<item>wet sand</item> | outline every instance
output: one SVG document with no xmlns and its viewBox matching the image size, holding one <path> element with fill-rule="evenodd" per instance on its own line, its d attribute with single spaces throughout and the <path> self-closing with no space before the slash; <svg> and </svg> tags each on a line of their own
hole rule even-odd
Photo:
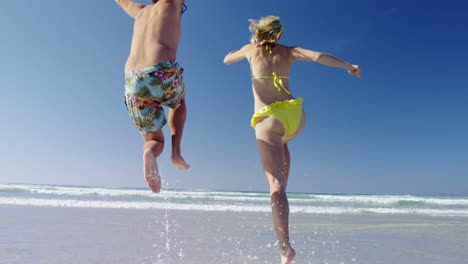
<svg viewBox="0 0 468 264">
<path fill-rule="evenodd" d="M 280 263 L 271 222 L 271 215 L 263 213 L 209 212 L 196 211 L 68 208 L 17 206 L 0 206 L 0 264 L 41 264 L 138 263 L 144 264 L 155 263 Z M 292 214 L 290 219 L 292 240 L 297 251 L 296 263 L 317 263 L 427 264 L 464 264 L 468 258 L 468 217 L 435 217 L 416 215 L 377 215 L 373 214 L 343 215 Z"/>
</svg>

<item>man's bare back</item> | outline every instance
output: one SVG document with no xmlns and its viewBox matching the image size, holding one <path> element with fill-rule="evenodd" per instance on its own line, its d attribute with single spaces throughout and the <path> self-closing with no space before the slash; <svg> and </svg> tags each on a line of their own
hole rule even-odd
<svg viewBox="0 0 468 264">
<path fill-rule="evenodd" d="M 158 0 L 156 4 L 145 6 L 141 4 L 137 4 L 130 0 L 116 0 L 129 15 L 135 18 L 133 35 L 130 53 L 125 68 L 125 72 L 141 69 L 158 63 L 164 61 L 175 61 L 179 42 L 181 34 L 181 13 L 184 0 Z"/>
</svg>

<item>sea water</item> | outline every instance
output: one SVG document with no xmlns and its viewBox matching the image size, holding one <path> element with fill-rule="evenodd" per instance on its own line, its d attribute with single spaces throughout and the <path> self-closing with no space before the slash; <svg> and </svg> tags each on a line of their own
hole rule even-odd
<svg viewBox="0 0 468 264">
<path fill-rule="evenodd" d="M 223 191 L 205 190 L 164 190 L 159 194 L 151 193 L 148 189 L 71 186 L 20 184 L 0 184 L 0 205 L 20 205 L 48 207 L 95 208 L 132 209 L 165 209 L 206 211 L 257 212 L 271 212 L 269 193 L 264 192 Z M 314 214 L 364 214 L 368 213 L 383 214 L 419 215 L 468 217 L 468 197 L 430 196 L 395 195 L 372 195 L 288 193 L 291 213 Z"/>
<path fill-rule="evenodd" d="M 264 192 L 219 191 L 207 190 L 177 190 L 165 189 L 159 194 L 153 194 L 147 189 L 20 184 L 0 184 L 0 264 L 55 264 L 122 263 L 156 264 L 175 263 L 181 264 L 204 263 L 279 263 L 271 217 L 271 208 L 269 194 Z M 292 243 L 297 252 L 297 263 L 318 263 L 371 264 L 384 263 L 413 264 L 464 263 L 467 258 L 468 197 L 392 195 L 352 195 L 334 194 L 288 193 L 290 204 L 290 228 Z"/>
</svg>

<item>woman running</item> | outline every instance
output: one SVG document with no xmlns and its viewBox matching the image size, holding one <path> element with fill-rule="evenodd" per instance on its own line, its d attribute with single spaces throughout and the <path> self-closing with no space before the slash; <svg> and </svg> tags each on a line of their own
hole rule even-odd
<svg viewBox="0 0 468 264">
<path fill-rule="evenodd" d="M 230 64 L 240 61 L 245 58 L 249 61 L 251 70 L 253 92 L 255 103 L 255 113 L 251 120 L 251 125 L 255 130 L 256 137 L 264 171 L 270 187 L 273 221 L 280 251 L 282 264 L 290 263 L 294 258 L 296 254 L 295 250 L 291 247 L 289 235 L 289 206 L 286 191 L 290 169 L 290 155 L 287 143 L 298 135 L 304 128 L 306 121 L 306 117 L 302 107 L 303 98 L 294 98 L 289 89 L 289 73 L 292 63 L 298 60 L 313 61 L 330 66 L 342 68 L 346 70 L 351 74 L 358 77 L 362 77 L 359 65 L 350 64 L 328 54 L 305 49 L 298 47 L 288 47 L 278 43 L 283 33 L 283 26 L 278 16 L 267 16 L 257 21 L 249 20 L 252 33 L 251 44 L 244 45 L 240 50 L 230 52 L 224 59 L 224 64 Z"/>
</svg>

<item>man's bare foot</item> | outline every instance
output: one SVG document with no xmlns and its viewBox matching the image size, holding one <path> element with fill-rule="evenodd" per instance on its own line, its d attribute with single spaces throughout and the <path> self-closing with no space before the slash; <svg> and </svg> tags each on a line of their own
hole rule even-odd
<svg viewBox="0 0 468 264">
<path fill-rule="evenodd" d="M 281 252 L 281 264 L 287 264 L 291 263 L 294 258 L 296 254 L 295 250 L 291 247 L 290 246 L 286 248 Z"/>
<path fill-rule="evenodd" d="M 186 170 L 191 167 L 190 166 L 190 165 L 186 163 L 182 156 L 179 154 L 173 153 L 171 157 L 171 162 L 175 165 L 176 165 L 178 169 L 182 170 Z"/>
<path fill-rule="evenodd" d="M 143 156 L 144 162 L 144 176 L 150 189 L 155 193 L 159 193 L 161 188 L 161 180 L 156 159 L 152 151 L 146 151 Z"/>
</svg>

